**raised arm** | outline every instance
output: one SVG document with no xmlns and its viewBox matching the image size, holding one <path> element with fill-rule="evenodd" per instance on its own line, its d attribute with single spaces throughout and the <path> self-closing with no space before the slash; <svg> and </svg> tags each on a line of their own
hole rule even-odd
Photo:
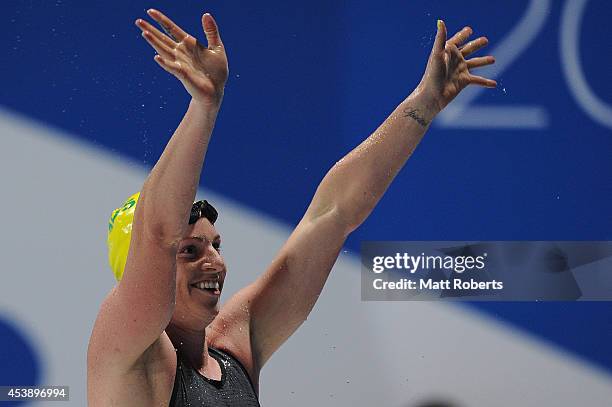
<svg viewBox="0 0 612 407">
<path fill-rule="evenodd" d="M 335 208 L 342 223 L 348 232 L 354 230 L 366 219 L 421 140 L 434 117 L 464 88 L 470 84 L 492 87 L 496 85 L 494 81 L 472 75 L 469 69 L 494 63 L 494 59 L 490 56 L 475 58 L 466 61 L 465 57 L 486 44 L 488 40 L 483 36 L 458 49 L 472 33 L 471 28 L 466 27 L 447 41 L 445 24 L 440 20 L 435 42 L 422 80 L 413 93 L 404 100 L 379 127 L 375 132 L 346 156 L 334 165 L 320 185 L 309 209 L 311 218 L 331 207 Z"/>
<path fill-rule="evenodd" d="M 207 48 L 158 11 L 149 9 L 148 14 L 163 27 L 166 35 L 144 20 L 138 19 L 135 24 L 142 30 L 142 35 L 157 52 L 154 59 L 163 69 L 177 77 L 192 97 L 186 114 L 144 184 L 135 210 L 129 252 L 122 280 L 105 299 L 97 318 L 90 342 L 89 357 L 96 359 L 95 366 L 111 363 L 117 368 L 128 368 L 161 334 L 170 321 L 175 305 L 176 252 L 179 241 L 187 229 L 190 209 L 195 197 L 206 151 L 223 95 L 225 82 L 228 75 L 227 61 L 216 23 L 208 13 L 201 18 L 208 43 Z"/>
<path fill-rule="evenodd" d="M 469 69 L 494 63 L 493 57 L 465 59 L 488 42 L 484 36 L 462 46 L 472 32 L 468 26 L 447 41 L 445 24 L 440 20 L 436 37 L 423 78 L 415 91 L 402 102 L 374 133 L 331 168 L 320 184 L 303 218 L 266 272 L 250 286 L 237 294 L 237 303 L 250 305 L 250 328 L 253 362 L 260 369 L 271 355 L 297 328 L 306 318 L 314 305 L 347 236 L 365 220 L 416 147 L 435 115 L 469 84 L 494 87 L 495 81 L 472 75 Z"/>
</svg>

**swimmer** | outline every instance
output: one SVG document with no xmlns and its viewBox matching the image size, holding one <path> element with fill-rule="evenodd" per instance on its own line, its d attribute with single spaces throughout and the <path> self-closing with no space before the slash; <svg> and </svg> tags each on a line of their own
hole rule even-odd
<svg viewBox="0 0 612 407">
<path fill-rule="evenodd" d="M 206 151 L 223 98 L 228 72 L 226 52 L 216 22 L 209 13 L 202 15 L 202 26 L 208 44 L 202 44 L 159 11 L 150 9 L 147 14 L 161 26 L 162 31 L 143 19 L 136 20 L 144 38 L 157 52 L 154 59 L 160 67 L 180 80 L 191 97 L 186 114 L 138 193 L 112 215 L 109 236 L 109 259 L 119 281 L 102 303 L 89 342 L 87 360 L 88 406 L 93 407 L 106 406 L 258 406 L 260 372 L 272 355 L 303 323 L 312 309 L 348 235 L 364 222 L 422 138 L 435 116 L 468 85 L 495 87 L 495 81 L 474 75 L 472 69 L 492 64 L 495 60 L 490 56 L 468 58 L 487 43 L 485 36 L 468 42 L 472 29 L 465 27 L 448 40 L 445 24 L 438 20 L 437 34 L 422 79 L 416 88 L 369 137 L 331 168 L 323 178 L 302 219 L 264 273 L 220 306 L 219 300 L 228 274 L 221 252 L 221 237 L 215 227 L 217 211 L 204 201 L 193 204 Z M 115 242 L 115 233 L 130 235 L 124 245 Z"/>
</svg>

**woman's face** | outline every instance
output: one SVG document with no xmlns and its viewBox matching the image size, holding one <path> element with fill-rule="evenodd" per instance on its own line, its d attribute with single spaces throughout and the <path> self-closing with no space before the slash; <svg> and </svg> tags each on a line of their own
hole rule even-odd
<svg viewBox="0 0 612 407">
<path fill-rule="evenodd" d="M 225 263 L 220 253 L 221 239 L 214 226 L 205 218 L 200 218 L 191 227 L 187 236 L 179 244 L 177 255 L 176 286 L 176 303 L 172 322 L 184 326 L 197 328 L 203 324 L 208 325 L 219 312 L 220 298 L 226 273 Z"/>
</svg>

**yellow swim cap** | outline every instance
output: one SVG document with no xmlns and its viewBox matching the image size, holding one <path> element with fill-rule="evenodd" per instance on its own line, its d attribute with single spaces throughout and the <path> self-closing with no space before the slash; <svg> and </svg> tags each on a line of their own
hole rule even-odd
<svg viewBox="0 0 612 407">
<path fill-rule="evenodd" d="M 125 266 L 127 258 L 131 237 L 132 226 L 136 204 L 140 193 L 138 192 L 128 198 L 121 207 L 114 210 L 111 214 L 108 225 L 108 235 L 107 239 L 108 253 L 108 257 L 109 263 L 117 281 L 121 280 Z"/>
</svg>

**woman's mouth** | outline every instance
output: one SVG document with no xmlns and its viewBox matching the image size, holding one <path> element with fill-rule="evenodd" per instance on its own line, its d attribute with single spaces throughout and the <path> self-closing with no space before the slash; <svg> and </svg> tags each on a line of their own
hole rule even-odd
<svg viewBox="0 0 612 407">
<path fill-rule="evenodd" d="M 210 294 L 216 295 L 220 295 L 220 285 L 218 280 L 209 280 L 205 281 L 202 281 L 197 283 L 191 284 L 191 287 L 193 287 L 203 292 Z"/>
</svg>

